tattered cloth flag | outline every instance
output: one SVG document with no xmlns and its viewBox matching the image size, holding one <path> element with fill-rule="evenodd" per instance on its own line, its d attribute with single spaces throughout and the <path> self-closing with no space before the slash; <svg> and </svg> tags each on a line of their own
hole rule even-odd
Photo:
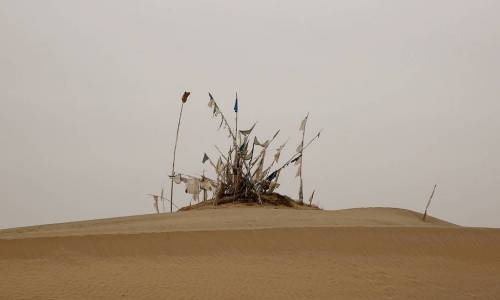
<svg viewBox="0 0 500 300">
<path fill-rule="evenodd" d="M 309 203 L 310 206 L 312 203 L 313 198 L 315 193 L 315 191 L 314 189 L 308 201 Z"/>
<path fill-rule="evenodd" d="M 154 204 L 153 205 L 155 210 L 159 215 L 159 211 L 158 200 L 159 196 L 157 195 L 152 195 L 154 200 Z"/>
<path fill-rule="evenodd" d="M 283 144 L 279 146 L 279 149 L 278 147 L 274 156 L 274 162 L 278 163 L 281 153 L 281 152 L 284 148 L 286 145 L 288 141 L 288 140 L 283 143 Z"/>
<path fill-rule="evenodd" d="M 186 190 L 185 192 L 192 195 L 193 196 L 193 200 L 197 201 L 199 199 L 200 187 L 200 182 L 199 180 L 195 178 L 190 178 L 186 183 Z"/>
<path fill-rule="evenodd" d="M 294 177 L 299 177 L 301 174 L 301 169 L 300 166 L 297 170 L 296 176 Z"/>
<path fill-rule="evenodd" d="M 308 115 L 306 115 L 306 117 L 302 120 L 299 130 L 304 131 L 305 129 L 308 117 Z"/>
<path fill-rule="evenodd" d="M 266 148 L 264 148 L 261 153 L 261 158 L 260 158 L 258 166 L 254 174 L 254 177 L 253 177 L 255 181 L 261 181 L 264 174 L 263 170 L 265 157 L 266 153 Z"/>
<path fill-rule="evenodd" d="M 254 144 L 260 146 L 264 148 L 267 148 L 269 146 L 270 142 L 269 140 L 266 140 L 266 142 L 262 143 L 259 142 L 257 138 L 258 137 L 254 137 Z"/>
<path fill-rule="evenodd" d="M 238 110 L 238 101 L 237 92 L 236 95 L 234 107 L 234 110 L 237 114 Z"/>
<path fill-rule="evenodd" d="M 281 152 L 279 149 L 275 154 L 274 156 L 274 160 L 273 160 L 276 164 L 279 160 L 279 159 Z"/>
<path fill-rule="evenodd" d="M 213 116 L 216 117 L 218 116 L 219 112 L 218 106 L 217 105 L 211 93 L 210 92 L 208 93 L 210 98 L 208 105 L 209 108 L 213 108 Z M 221 124 L 222 126 L 222 123 Z M 220 126 L 219 127 L 220 129 Z"/>
<path fill-rule="evenodd" d="M 246 136 L 250 134 L 256 125 L 256 123 L 254 123 L 250 129 L 246 130 L 240 130 L 239 132 L 244 135 Z"/>
<path fill-rule="evenodd" d="M 203 165 L 207 160 L 209 160 L 210 159 L 206 153 L 205 152 L 202 160 Z"/>
<path fill-rule="evenodd" d="M 245 160 L 251 160 L 253 157 L 253 152 L 254 150 L 252 145 L 252 150 L 246 154 L 243 158 Z"/>
<path fill-rule="evenodd" d="M 267 177 L 268 182 L 269 181 L 272 181 L 274 179 L 279 175 L 280 171 L 281 170 L 277 170 L 273 172 Z"/>
<path fill-rule="evenodd" d="M 209 180 L 207 179 L 200 181 L 200 189 L 208 191 L 211 191 L 215 189 L 215 187 L 213 183 Z"/>
<path fill-rule="evenodd" d="M 224 167 L 221 157 L 220 159 L 220 156 L 218 162 L 217 160 L 216 171 L 218 175 L 222 175 L 223 171 L 223 167 Z"/>
<path fill-rule="evenodd" d="M 246 136 L 242 144 L 240 145 L 239 150 L 240 153 L 246 153 L 247 151 L 248 145 L 248 141 Z"/>
<path fill-rule="evenodd" d="M 220 113 L 217 105 L 214 105 L 213 108 L 213 117 L 217 117 L 219 114 Z M 219 125 L 219 129 L 222 125 L 223 119 L 221 119 L 221 125 Z"/>
<path fill-rule="evenodd" d="M 177 174 L 173 176 L 171 175 L 169 175 L 169 179 L 170 177 L 176 184 L 180 184 L 181 182 L 185 182 L 184 183 L 188 181 L 188 179 L 184 177 L 183 178 L 181 174 Z"/>
<path fill-rule="evenodd" d="M 190 94 L 190 92 L 185 91 L 182 97 L 182 101 L 183 103 L 187 102 L 188 98 Z"/>
</svg>

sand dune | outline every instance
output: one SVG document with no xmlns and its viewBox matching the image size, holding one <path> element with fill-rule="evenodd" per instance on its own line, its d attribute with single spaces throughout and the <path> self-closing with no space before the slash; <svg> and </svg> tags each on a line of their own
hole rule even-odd
<svg viewBox="0 0 500 300">
<path fill-rule="evenodd" d="M 244 206 L 232 208 L 195 210 L 170 214 L 155 214 L 75 222 L 34 226 L 0 230 L 0 238 L 16 238 L 100 234 L 127 233 L 141 233 L 183 231 L 212 230 L 247 229 L 319 227 L 344 226 L 407 226 L 420 227 L 457 226 L 430 216 L 425 223 L 421 221 L 421 214 L 408 210 L 393 208 L 357 208 L 331 211 L 321 210 L 300 210 L 285 208 L 261 207 L 252 207 Z"/>
<path fill-rule="evenodd" d="M 158 215 L 149 215 L 0 230 L 0 299 L 273 299 L 497 299 L 500 294 L 500 230 L 460 227 L 434 218 L 425 223 L 420 220 L 420 214 L 406 210 L 378 208 L 324 211 L 259 208 L 233 208 Z"/>
</svg>

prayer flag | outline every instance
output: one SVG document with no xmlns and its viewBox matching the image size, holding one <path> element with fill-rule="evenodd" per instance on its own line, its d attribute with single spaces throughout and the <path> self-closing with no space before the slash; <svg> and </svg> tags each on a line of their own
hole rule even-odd
<svg viewBox="0 0 500 300">
<path fill-rule="evenodd" d="M 250 134 L 256 125 L 256 123 L 254 123 L 250 129 L 246 130 L 240 130 L 240 133 L 246 136 Z"/>
<path fill-rule="evenodd" d="M 182 97 L 182 102 L 185 103 L 187 101 L 190 94 L 190 92 L 185 91 Z"/>
<path fill-rule="evenodd" d="M 218 175 L 221 175 L 223 171 L 223 163 L 220 157 L 218 161 L 217 160 L 216 171 Z"/>
<path fill-rule="evenodd" d="M 308 117 L 308 115 L 306 115 L 306 116 L 302 121 L 299 129 L 300 131 L 304 131 L 305 129 Z"/>
<path fill-rule="evenodd" d="M 238 110 L 238 101 L 237 94 L 236 92 L 236 97 L 234 106 L 234 110 L 237 114 Z"/>
<path fill-rule="evenodd" d="M 277 170 L 273 172 L 267 177 L 267 180 L 271 181 L 275 178 L 276 178 L 279 173 L 279 170 Z"/>
</svg>

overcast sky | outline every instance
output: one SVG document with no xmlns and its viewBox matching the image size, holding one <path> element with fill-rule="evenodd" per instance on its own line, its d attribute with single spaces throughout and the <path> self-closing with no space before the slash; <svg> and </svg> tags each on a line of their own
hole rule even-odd
<svg viewBox="0 0 500 300">
<path fill-rule="evenodd" d="M 309 112 L 308 137 L 324 127 L 321 139 L 306 152 L 304 160 L 305 198 L 315 189 L 315 200 L 325 209 L 377 206 L 401 207 L 422 212 L 433 185 L 439 185 L 429 213 L 460 225 L 500 227 L 500 1 L 263 1 L 34 1 L 2 1 L 0 7 L 0 228 L 67 221 L 151 213 L 152 201 L 144 194 L 158 191 L 167 181 L 182 91 L 189 90 L 193 93 L 185 107 L 176 169 L 194 174 L 203 172 L 201 161 L 204 152 L 215 158 L 217 153 L 213 145 L 229 146 L 224 131 L 217 131 L 218 120 L 212 118 L 208 106 L 208 91 L 212 92 L 230 119 L 236 90 L 240 101 L 240 128 L 249 127 L 254 120 L 258 122 L 255 132 L 264 140 L 281 127 L 280 142 L 290 138 L 287 157 L 299 141 L 299 121 Z M 282 178 L 281 192 L 297 198 L 298 184 L 293 166 Z M 185 205 L 190 201 L 182 186 L 175 186 L 177 205 Z"/>
</svg>

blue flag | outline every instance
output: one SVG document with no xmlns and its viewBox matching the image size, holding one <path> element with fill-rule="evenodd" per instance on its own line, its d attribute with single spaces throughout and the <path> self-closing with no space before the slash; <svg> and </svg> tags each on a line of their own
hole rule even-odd
<svg viewBox="0 0 500 300">
<path fill-rule="evenodd" d="M 238 112 L 238 101 L 237 94 L 236 92 L 236 97 L 234 107 L 234 111 L 237 112 Z"/>
</svg>

